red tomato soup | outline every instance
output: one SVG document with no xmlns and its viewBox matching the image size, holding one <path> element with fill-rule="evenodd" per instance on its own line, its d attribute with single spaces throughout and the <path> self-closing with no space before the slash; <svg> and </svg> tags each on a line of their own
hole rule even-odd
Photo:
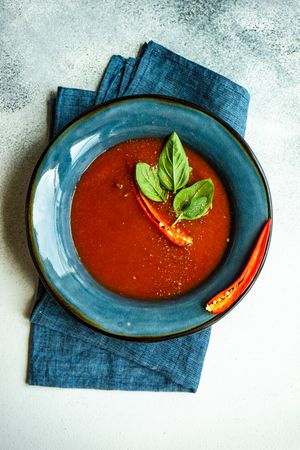
<svg viewBox="0 0 300 450">
<path fill-rule="evenodd" d="M 229 200 L 221 180 L 211 166 L 197 154 L 189 149 L 185 148 L 192 170 L 189 181 L 189 185 L 201 179 L 212 178 L 215 187 L 215 191 L 212 208 L 207 215 L 199 219 L 190 221 L 182 220 L 179 225 L 193 238 L 193 245 L 186 247 L 179 247 L 168 240 L 153 224 L 145 214 L 137 200 L 133 185 L 133 175 L 136 162 L 141 161 L 156 165 L 164 143 L 161 139 L 148 138 L 124 142 L 110 149 L 98 157 L 88 168 L 82 176 L 75 190 L 71 213 L 71 225 L 74 242 L 80 259 L 92 276 L 103 286 L 122 295 L 142 299 L 163 299 L 187 292 L 205 280 L 219 264 L 229 242 L 231 218 Z M 176 219 L 172 206 L 172 197 L 165 203 L 153 203 L 154 207 L 159 210 L 170 224 Z"/>
</svg>

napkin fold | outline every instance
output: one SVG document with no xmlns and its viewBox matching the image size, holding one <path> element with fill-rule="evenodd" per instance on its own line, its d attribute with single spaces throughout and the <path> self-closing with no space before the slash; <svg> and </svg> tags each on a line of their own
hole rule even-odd
<svg viewBox="0 0 300 450">
<path fill-rule="evenodd" d="M 85 325 L 61 307 L 48 293 L 43 285 L 39 282 L 34 309 L 31 316 L 31 330 L 29 354 L 28 383 L 32 385 L 53 386 L 57 387 L 162 391 L 177 391 L 196 392 L 198 386 L 210 336 L 210 328 L 191 335 L 157 343 L 142 343 L 130 342 L 107 336 Z M 123 96 L 146 94 L 154 94 L 167 95 L 195 103 L 222 118 L 240 134 L 244 136 L 249 100 L 249 94 L 243 87 L 216 73 L 176 54 L 156 43 L 151 41 L 143 46 L 137 58 L 112 57 L 96 92 L 78 89 L 58 87 L 56 99 L 52 104 L 52 127 L 49 134 L 54 135 L 69 122 L 93 106 Z"/>
</svg>

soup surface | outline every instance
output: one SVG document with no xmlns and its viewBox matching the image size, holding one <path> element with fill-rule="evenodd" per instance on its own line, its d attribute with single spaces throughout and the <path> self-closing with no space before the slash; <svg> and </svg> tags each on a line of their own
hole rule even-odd
<svg viewBox="0 0 300 450">
<path fill-rule="evenodd" d="M 145 214 L 137 200 L 133 185 L 133 175 L 136 162 L 141 161 L 156 165 L 164 143 L 161 139 L 148 138 L 124 142 L 110 149 L 98 157 L 88 168 L 79 181 L 74 194 L 71 213 L 71 225 L 74 242 L 81 261 L 94 278 L 105 287 L 122 295 L 142 299 L 163 299 L 187 292 L 207 278 L 219 264 L 229 242 L 231 218 L 229 200 L 221 181 L 211 166 L 197 154 L 189 149 L 185 148 L 192 170 L 189 181 L 189 185 L 201 179 L 212 178 L 215 190 L 212 208 L 206 216 L 192 221 L 181 220 L 180 225 L 193 239 L 193 245 L 186 247 L 179 247 L 171 242 L 156 228 Z M 172 206 L 172 197 L 165 203 L 153 203 L 170 224 L 176 219 Z"/>
</svg>

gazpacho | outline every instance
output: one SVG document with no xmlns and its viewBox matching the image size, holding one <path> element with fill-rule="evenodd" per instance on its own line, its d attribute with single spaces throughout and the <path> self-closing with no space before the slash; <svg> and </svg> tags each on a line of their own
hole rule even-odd
<svg viewBox="0 0 300 450">
<path fill-rule="evenodd" d="M 187 292 L 206 280 L 218 266 L 223 257 L 230 240 L 231 218 L 230 203 L 225 187 L 213 167 L 196 152 L 182 145 L 177 135 L 173 133 L 166 142 L 162 139 L 150 138 L 132 140 L 121 143 L 101 154 L 86 170 L 77 184 L 74 194 L 71 212 L 71 226 L 74 243 L 81 261 L 93 277 L 103 286 L 121 295 L 143 300 L 158 300 L 173 297 Z"/>
</svg>

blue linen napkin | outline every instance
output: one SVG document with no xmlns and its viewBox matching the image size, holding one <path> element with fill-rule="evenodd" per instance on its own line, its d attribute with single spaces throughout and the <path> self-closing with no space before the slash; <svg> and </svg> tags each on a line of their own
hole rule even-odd
<svg viewBox="0 0 300 450">
<path fill-rule="evenodd" d="M 47 292 L 40 281 L 36 297 L 36 304 L 31 317 L 31 332 L 28 379 L 28 384 L 74 388 L 86 388 L 161 391 L 177 391 L 196 392 L 210 336 L 210 328 L 191 335 L 157 343 L 143 343 L 129 342 L 106 336 L 80 322 L 57 303 Z M 59 87 L 53 110 L 53 125 L 52 134 L 56 134 L 59 130 L 78 115 L 95 105 L 122 96 L 142 94 L 160 94 L 172 96 L 195 103 L 209 110 L 223 119 L 244 136 L 249 100 L 249 94 L 245 89 L 226 78 L 210 70 L 188 60 L 151 41 L 143 46 L 138 58 L 124 58 L 120 56 L 112 56 L 97 92 Z"/>
</svg>

